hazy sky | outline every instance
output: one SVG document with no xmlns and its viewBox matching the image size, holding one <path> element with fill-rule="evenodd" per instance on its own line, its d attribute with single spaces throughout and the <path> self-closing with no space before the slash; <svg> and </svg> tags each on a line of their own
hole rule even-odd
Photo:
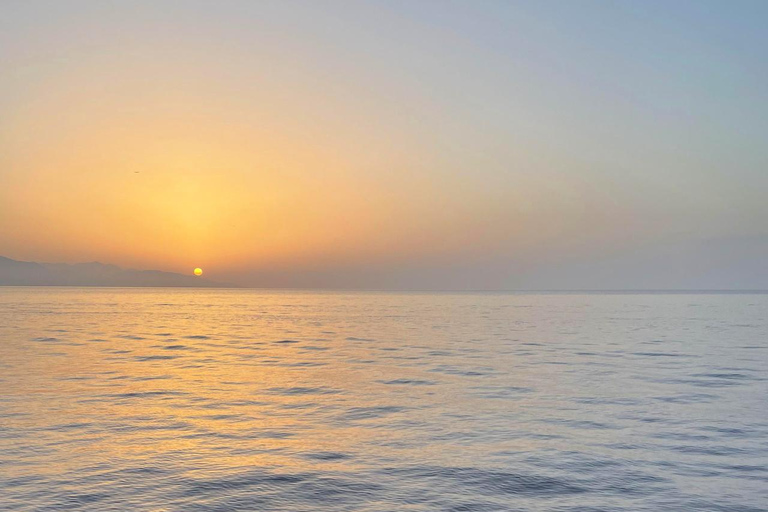
<svg viewBox="0 0 768 512">
<path fill-rule="evenodd" d="M 0 255 L 27 260 L 65 262 L 94 261 L 188 273 L 199 265 L 209 278 L 262 286 L 473 289 L 557 288 L 768 288 L 768 2 L 700 1 L 306 1 L 66 1 L 0 0 Z"/>
</svg>

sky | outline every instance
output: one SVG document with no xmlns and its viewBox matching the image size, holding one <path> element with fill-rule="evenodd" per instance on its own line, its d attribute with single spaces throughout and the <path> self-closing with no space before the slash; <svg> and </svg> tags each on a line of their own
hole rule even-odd
<svg viewBox="0 0 768 512">
<path fill-rule="evenodd" d="M 768 30 L 768 3 L 761 1 L 375 1 L 77 1 L 0 0 L 0 255 L 22 260 L 69 263 L 91 261 L 190 274 L 198 266 L 208 278 L 247 286 L 331 288 L 471 290 L 550 289 L 768 289 Z"/>
</svg>

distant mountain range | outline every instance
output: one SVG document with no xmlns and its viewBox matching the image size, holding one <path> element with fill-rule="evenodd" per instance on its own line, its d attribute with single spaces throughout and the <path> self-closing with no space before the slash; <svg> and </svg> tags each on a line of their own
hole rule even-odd
<svg viewBox="0 0 768 512">
<path fill-rule="evenodd" d="M 117 266 L 97 262 L 73 264 L 52 263 L 42 263 L 19 261 L 0 256 L 0 286 L 94 286 L 117 287 L 230 287 L 230 285 L 215 282 L 199 277 L 155 270 L 144 270 L 124 269 Z"/>
</svg>

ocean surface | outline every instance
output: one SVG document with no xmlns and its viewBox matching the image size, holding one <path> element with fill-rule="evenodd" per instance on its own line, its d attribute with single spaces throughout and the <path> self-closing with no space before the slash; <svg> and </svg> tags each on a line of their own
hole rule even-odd
<svg viewBox="0 0 768 512">
<path fill-rule="evenodd" d="M 768 294 L 435 294 L 275 292 L 251 290 L 0 288 L 0 511 L 376 511 L 708 511 L 751 512 L 768 510 Z"/>
</svg>

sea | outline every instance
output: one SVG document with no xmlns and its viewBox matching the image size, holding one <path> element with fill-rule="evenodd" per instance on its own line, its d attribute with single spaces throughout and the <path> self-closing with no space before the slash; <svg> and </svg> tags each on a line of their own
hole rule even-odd
<svg viewBox="0 0 768 512">
<path fill-rule="evenodd" d="M 410 293 L 286 291 L 227 289 L 4 288 L 0 288 L 0 511 L 367 511 L 479 511 L 699 511 L 754 512 L 768 510 L 768 295 L 708 293 Z"/>
</svg>

